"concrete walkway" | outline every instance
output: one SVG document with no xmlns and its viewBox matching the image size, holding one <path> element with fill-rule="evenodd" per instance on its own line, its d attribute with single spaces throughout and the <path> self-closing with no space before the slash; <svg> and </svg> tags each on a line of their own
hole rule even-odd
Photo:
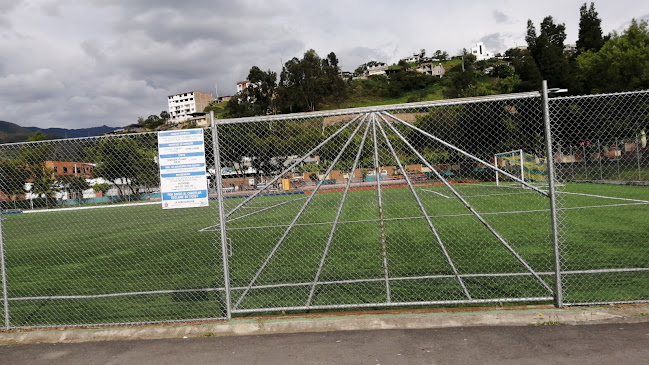
<svg viewBox="0 0 649 365">
<path fill-rule="evenodd" d="M 355 331 L 320 332 L 224 337 L 202 337 L 153 340 L 88 342 L 82 343 L 9 345 L 0 346 L 0 361 L 5 364 L 264 364 L 515 364 L 649 364 L 649 322 L 578 325 L 549 324 L 538 326 L 493 326 Z"/>
<path fill-rule="evenodd" d="M 649 304 L 593 307 L 579 307 L 559 309 L 549 305 L 527 306 L 441 308 L 414 310 L 393 310 L 354 312 L 342 312 L 296 315 L 237 318 L 230 321 L 225 321 L 154 325 L 115 326 L 91 328 L 32 329 L 0 331 L 0 345 L 46 343 L 68 343 L 144 339 L 170 339 L 179 338 L 256 335 L 340 331 L 391 329 L 419 329 L 486 326 L 538 326 L 560 324 L 569 324 L 632 323 L 649 322 Z"/>
</svg>

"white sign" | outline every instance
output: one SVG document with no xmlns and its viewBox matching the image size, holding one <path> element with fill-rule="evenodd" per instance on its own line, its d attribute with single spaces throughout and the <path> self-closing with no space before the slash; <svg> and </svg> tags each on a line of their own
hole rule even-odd
<svg viewBox="0 0 649 365">
<path fill-rule="evenodd" d="M 198 207 L 209 206 L 205 156 L 205 149 L 202 128 L 158 132 L 158 143 L 160 174 L 160 181 L 163 209 Z"/>
</svg>

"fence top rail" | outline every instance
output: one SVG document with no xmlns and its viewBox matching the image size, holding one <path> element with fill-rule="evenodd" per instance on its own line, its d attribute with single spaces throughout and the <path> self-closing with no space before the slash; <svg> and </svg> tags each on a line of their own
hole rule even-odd
<svg viewBox="0 0 649 365">
<path fill-rule="evenodd" d="M 613 93 L 593 94 L 580 95 L 564 96 L 559 96 L 553 97 L 549 99 L 550 102 L 554 101 L 567 100 L 578 99 L 591 98 L 608 97 L 617 96 L 636 95 L 649 94 L 649 90 L 639 90 L 637 91 L 617 92 Z"/>
<path fill-rule="evenodd" d="M 219 125 L 258 122 L 266 122 L 313 118 L 360 114 L 365 113 L 388 111 L 402 110 L 431 107 L 435 107 L 482 102 L 497 100 L 507 100 L 540 97 L 540 92 L 530 92 L 496 95 L 449 99 L 398 104 L 382 105 L 342 109 L 287 114 L 226 119 L 220 119 L 215 122 Z"/>
<path fill-rule="evenodd" d="M 53 143 L 65 141 L 72 141 L 95 140 L 107 138 L 126 137 L 138 137 L 140 136 L 157 134 L 157 131 L 148 131 L 146 132 L 120 133 L 118 134 L 107 134 L 99 136 L 91 136 L 68 138 L 50 139 L 46 140 L 32 141 L 15 142 L 0 144 L 0 147 L 7 146 L 32 145 L 34 144 L 45 143 Z M 209 127 L 205 128 L 208 129 Z"/>
</svg>

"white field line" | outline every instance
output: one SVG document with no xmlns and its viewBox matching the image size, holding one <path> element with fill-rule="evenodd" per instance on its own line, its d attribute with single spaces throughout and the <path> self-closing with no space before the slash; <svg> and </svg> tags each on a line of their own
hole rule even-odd
<svg viewBox="0 0 649 365">
<path fill-rule="evenodd" d="M 612 197 L 599 195 L 582 193 L 578 193 L 566 192 L 562 191 L 558 194 L 562 194 L 575 195 L 582 196 L 595 197 L 599 198 L 615 200 L 630 201 L 644 203 L 649 203 L 649 201 L 645 200 L 634 199 L 617 197 Z"/>
<path fill-rule="evenodd" d="M 299 198 L 286 201 L 267 207 L 262 208 L 261 210 L 252 212 L 247 214 L 230 219 L 225 223 L 230 222 L 246 217 L 257 214 L 270 209 L 289 203 L 307 198 L 302 197 L 304 198 Z M 206 232 L 213 231 L 219 228 L 219 224 L 214 225 L 206 227 L 199 230 L 198 232 Z M 247 207 L 243 207 L 241 208 L 245 208 Z"/>
<path fill-rule="evenodd" d="M 561 211 L 598 208 L 627 206 L 648 205 L 649 202 L 643 203 L 638 203 L 616 204 L 605 205 L 587 206 L 564 208 L 560 208 Z M 551 209 L 535 209 L 533 210 L 524 210 L 500 212 L 490 212 L 480 213 L 483 215 L 496 215 L 517 214 L 532 213 L 549 212 Z M 274 228 L 283 228 L 289 225 L 267 225 L 265 226 L 231 227 L 227 230 L 265 229 Z M 475 216 L 471 213 L 465 213 L 461 214 L 435 215 L 428 215 L 429 218 L 449 218 L 458 217 Z M 344 221 L 339 221 L 338 224 L 372 223 L 374 222 L 378 222 L 378 219 L 365 219 L 367 220 Z M 386 218 L 383 221 L 396 221 L 403 220 L 424 219 L 424 216 L 410 216 L 412 217 Z M 294 224 L 296 226 L 306 226 L 329 225 L 333 224 L 335 222 L 315 222 L 311 223 Z M 206 228 L 200 231 L 207 231 L 207 228 Z"/>
<path fill-rule="evenodd" d="M 128 292 L 99 294 L 54 296 L 12 297 L 8 298 L 9 301 L 52 300 L 89 299 L 122 297 L 127 296 L 168 294 L 177 293 L 216 292 L 223 292 L 225 288 L 201 288 L 197 289 L 162 290 L 152 291 Z M 649 268 L 612 268 L 610 269 L 600 269 L 584 270 L 562 271 L 561 275 L 573 275 L 596 274 L 631 272 L 644 272 L 649 271 Z M 467 274 L 462 274 L 462 278 L 509 277 L 516 277 L 531 276 L 532 274 L 528 272 L 513 272 L 515 273 Z M 386 278 L 366 278 L 362 279 L 340 280 L 318 282 L 318 285 L 334 285 L 363 283 L 384 281 Z M 454 275 L 425 275 L 427 276 L 395 277 L 390 277 L 389 281 L 427 280 L 432 279 L 443 279 L 454 278 Z M 283 283 L 253 286 L 251 289 L 263 289 L 289 287 L 309 286 L 313 284 L 312 282 L 299 282 L 297 283 Z M 544 276 L 555 275 L 555 272 L 538 272 L 538 274 Z M 231 287 L 233 291 L 245 289 L 245 287 Z"/>
<path fill-rule="evenodd" d="M 442 197 L 447 199 L 451 199 L 451 197 L 446 195 L 432 190 L 426 189 L 422 189 L 420 190 L 436 194 Z"/>
<path fill-rule="evenodd" d="M 626 198 L 600 195 L 584 193 L 577 193 L 573 192 L 559 191 L 558 194 L 574 195 L 599 198 L 615 200 L 626 201 L 630 201 L 642 203 L 649 203 L 649 201 L 645 200 Z M 473 184 L 473 186 L 495 187 L 496 188 L 503 187 L 501 188 L 521 189 L 525 189 L 521 187 L 512 185 L 510 186 L 505 185 L 497 186 L 482 184 Z M 485 194 L 485 197 L 489 195 L 493 196 L 502 195 L 500 194 Z M 501 194 L 504 195 L 506 194 Z"/>
<path fill-rule="evenodd" d="M 130 207 L 135 206 L 156 205 L 161 205 L 160 200 L 155 202 L 136 203 L 132 203 L 109 205 L 101 205 L 82 207 L 59 208 L 51 209 L 27 210 L 22 211 L 23 214 L 41 213 L 45 213 L 66 211 L 81 210 L 98 209 L 111 208 Z"/>
<path fill-rule="evenodd" d="M 281 206 L 285 204 L 305 199 L 306 198 L 297 198 L 299 199 L 294 199 L 285 201 L 268 207 L 263 208 L 259 210 L 230 219 L 226 222 L 231 222 L 242 218 L 260 213 L 273 208 Z"/>
<path fill-rule="evenodd" d="M 528 192 L 509 193 L 493 194 L 471 195 L 465 195 L 464 197 L 468 198 L 479 197 L 483 197 L 500 196 L 519 195 L 532 195 L 533 191 L 530 191 Z"/>
</svg>

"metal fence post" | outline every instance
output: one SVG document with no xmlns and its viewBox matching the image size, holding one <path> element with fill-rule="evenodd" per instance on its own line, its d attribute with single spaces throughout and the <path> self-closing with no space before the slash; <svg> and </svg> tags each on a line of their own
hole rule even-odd
<svg viewBox="0 0 649 365">
<path fill-rule="evenodd" d="M 0 265 L 1 267 L 3 304 L 4 314 L 5 329 L 9 329 L 10 327 L 9 301 L 8 300 L 7 277 L 6 270 L 5 255 L 4 242 L 2 226 L 2 212 L 0 208 Z"/>
<path fill-rule="evenodd" d="M 615 155 L 617 170 L 618 180 L 621 180 L 620 163 L 621 158 L 622 160 L 622 152 L 623 146 L 621 149 L 619 141 L 616 138 L 615 147 Z M 619 157 L 618 155 L 619 153 Z"/>
<path fill-rule="evenodd" d="M 603 176 L 602 157 L 602 152 L 601 143 L 599 139 L 598 139 L 597 143 L 598 159 L 599 170 L 600 176 L 600 180 L 603 180 Z"/>
<path fill-rule="evenodd" d="M 641 167 L 640 148 L 640 143 L 641 143 L 639 134 L 638 136 L 637 134 L 635 143 L 636 147 L 637 166 L 638 168 L 638 181 L 642 181 Z"/>
<path fill-rule="evenodd" d="M 549 102 L 548 97 L 547 80 L 542 81 L 542 92 L 543 112 L 546 147 L 546 155 L 548 170 L 549 193 L 551 214 L 554 254 L 555 284 L 555 305 L 560 308 L 563 306 L 563 298 L 561 276 L 561 267 L 559 245 L 559 241 L 558 222 L 555 186 L 555 178 L 551 130 L 549 111 Z"/>
<path fill-rule="evenodd" d="M 226 312 L 226 317 L 229 321 L 231 318 L 231 298 L 229 272 L 229 261 L 225 215 L 223 196 L 221 169 L 220 153 L 218 133 L 213 111 L 210 112 L 210 117 L 212 132 L 212 138 L 214 157 L 215 172 L 219 219 L 219 224 L 221 240 L 222 257 L 223 263 Z"/>
</svg>

